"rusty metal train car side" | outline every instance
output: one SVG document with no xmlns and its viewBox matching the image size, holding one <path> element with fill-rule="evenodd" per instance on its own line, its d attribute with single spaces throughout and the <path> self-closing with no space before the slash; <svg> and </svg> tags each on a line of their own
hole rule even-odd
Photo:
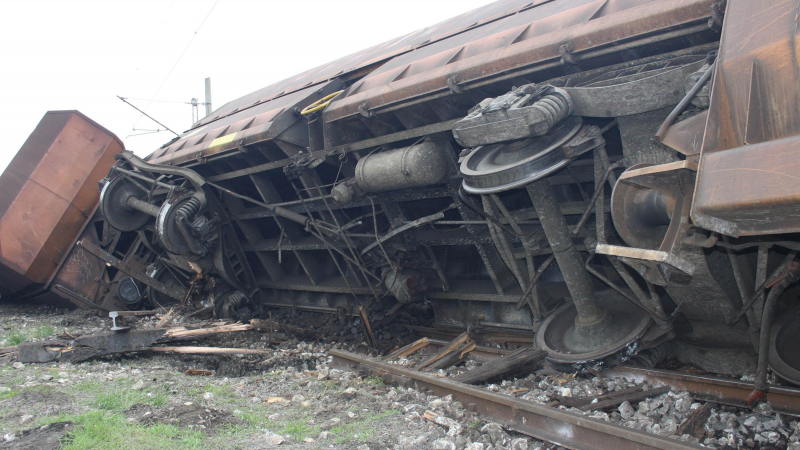
<svg viewBox="0 0 800 450">
<path fill-rule="evenodd" d="M 123 151 L 102 182 L 100 208 L 90 235 L 81 236 L 73 249 L 111 269 L 102 282 L 81 284 L 57 274 L 59 285 L 80 295 L 80 306 L 141 308 L 175 303 L 195 294 L 210 295 L 217 315 L 244 319 L 276 306 L 348 316 L 366 308 L 374 317 L 391 317 L 413 303 L 429 309 L 435 319 L 429 333 L 479 332 L 510 341 L 531 341 L 548 352 L 549 363 L 564 370 L 588 370 L 639 358 L 653 362 L 667 354 L 719 373 L 738 374 L 758 370 L 761 389 L 768 365 L 781 378 L 800 384 L 800 361 L 792 343 L 800 337 L 800 305 L 797 300 L 800 194 L 797 179 L 797 140 L 800 133 L 800 66 L 797 59 L 798 1 L 690 0 L 504 0 L 306 72 L 225 104 L 143 160 Z"/>
<path fill-rule="evenodd" d="M 56 274 L 57 269 L 66 263 L 66 271 L 72 270 L 68 257 L 77 236 L 93 218 L 99 199 L 96 182 L 114 165 L 114 155 L 125 149 L 122 142 L 112 133 L 77 111 L 49 111 L 43 118 L 15 157 L 0 177 L 0 284 L 0 296 L 42 294 Z"/>
</svg>

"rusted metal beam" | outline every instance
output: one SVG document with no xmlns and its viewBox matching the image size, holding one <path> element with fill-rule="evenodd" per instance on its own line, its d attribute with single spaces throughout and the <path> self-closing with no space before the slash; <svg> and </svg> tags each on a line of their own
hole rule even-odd
<svg viewBox="0 0 800 450">
<path fill-rule="evenodd" d="M 183 300 L 186 294 L 186 290 L 175 287 L 169 287 L 158 281 L 148 276 L 143 275 L 140 271 L 110 254 L 86 239 L 82 239 L 75 244 L 83 248 L 103 261 L 136 279 L 138 281 L 154 289 L 179 301 Z"/>
<path fill-rule="evenodd" d="M 387 144 L 398 141 L 420 137 L 452 129 L 452 125 L 459 119 L 454 119 L 447 121 L 411 129 L 369 139 L 353 143 L 338 146 L 313 152 L 307 157 L 312 158 L 325 158 L 349 153 L 355 151 Z M 236 178 L 286 166 L 294 161 L 290 158 L 286 158 L 281 160 L 263 164 L 214 176 L 208 178 L 208 181 L 214 182 Z"/>
<path fill-rule="evenodd" d="M 681 450 L 698 449 L 702 447 L 606 422 L 489 391 L 394 365 L 380 362 L 347 352 L 336 350 L 330 350 L 334 367 L 345 370 L 368 373 L 381 377 L 390 384 L 404 384 L 440 396 L 451 395 L 472 411 L 485 414 L 503 423 L 509 428 L 545 441 L 569 448 L 581 450 L 602 450 L 612 448 L 616 450 L 643 450 L 648 449 Z"/>
</svg>

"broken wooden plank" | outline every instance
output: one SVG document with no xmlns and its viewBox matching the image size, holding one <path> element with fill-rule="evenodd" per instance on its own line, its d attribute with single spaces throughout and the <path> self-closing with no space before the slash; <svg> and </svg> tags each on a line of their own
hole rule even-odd
<svg viewBox="0 0 800 450">
<path fill-rule="evenodd" d="M 577 408 L 583 411 L 589 411 L 600 410 L 616 406 L 626 401 L 632 403 L 639 402 L 648 398 L 660 395 L 670 391 L 670 386 L 664 386 L 651 389 L 646 391 L 642 390 L 637 390 L 630 392 L 623 393 L 622 391 L 608 394 L 598 397 L 598 401 L 593 403 L 590 402 Z"/>
<path fill-rule="evenodd" d="M 461 362 L 465 359 L 466 355 L 476 348 L 476 341 L 470 341 L 461 345 L 461 346 L 451 353 L 428 366 L 426 370 L 435 371 L 442 369 L 445 369 Z"/>
<path fill-rule="evenodd" d="M 16 353 L 18 350 L 18 346 L 9 346 L 11 347 L 6 347 L 0 348 L 0 356 L 4 356 L 12 353 Z"/>
<path fill-rule="evenodd" d="M 710 403 L 706 403 L 692 412 L 685 422 L 682 423 L 678 429 L 678 434 L 681 436 L 688 434 L 696 437 L 699 439 L 705 434 L 704 425 L 710 416 L 712 407 Z"/>
<path fill-rule="evenodd" d="M 558 395 L 553 395 L 553 398 L 557 400 L 561 405 L 569 407 L 579 408 L 590 404 L 596 399 L 598 402 L 614 398 L 628 396 L 637 393 L 642 392 L 642 387 L 634 387 L 629 389 L 618 391 L 614 391 L 595 397 L 586 397 L 580 398 L 570 397 L 566 397 Z M 619 401 L 621 404 L 625 399 Z"/>
<path fill-rule="evenodd" d="M 470 340 L 469 334 L 465 332 L 455 338 L 446 345 L 438 352 L 421 361 L 413 367 L 415 368 L 413 369 L 420 370 L 443 358 L 457 349 Z"/>
<path fill-rule="evenodd" d="M 186 329 L 183 327 L 174 328 L 165 330 L 164 337 L 168 339 L 190 339 L 222 333 L 245 331 L 253 330 L 253 325 L 247 324 L 232 324 L 230 325 L 225 325 L 208 328 Z"/>
<path fill-rule="evenodd" d="M 204 376 L 212 376 L 213 372 L 209 370 L 197 369 L 188 369 L 184 371 L 187 375 Z"/>
<path fill-rule="evenodd" d="M 376 350 L 378 347 L 377 342 L 373 334 L 372 329 L 365 310 L 363 305 L 359 305 L 359 310 L 361 318 L 366 330 L 372 346 Z"/>
<path fill-rule="evenodd" d="M 156 325 L 156 328 L 160 328 L 164 327 L 170 323 L 172 322 L 173 318 L 174 311 L 174 307 L 173 307 L 162 317 Z"/>
<path fill-rule="evenodd" d="M 445 416 L 442 416 L 426 409 L 422 417 L 425 419 L 442 426 L 448 428 L 447 435 L 450 436 L 456 436 L 460 434 L 462 430 L 462 425 L 456 421 Z"/>
<path fill-rule="evenodd" d="M 208 328 L 188 329 L 181 327 L 166 329 L 147 329 L 131 330 L 123 333 L 111 332 L 80 336 L 73 340 L 56 340 L 40 342 L 26 342 L 19 345 L 18 361 L 27 363 L 56 361 L 54 360 L 77 362 L 100 356 L 114 354 L 147 350 L 156 344 L 184 340 L 201 338 L 221 333 L 244 331 L 252 329 L 252 325 L 234 324 Z"/>
<path fill-rule="evenodd" d="M 150 350 L 157 352 L 168 352 L 186 354 L 273 354 L 274 350 L 252 349 L 229 348 L 211 347 L 183 346 L 179 347 L 163 346 L 165 347 L 151 347 Z"/>
<path fill-rule="evenodd" d="M 546 357 L 547 353 L 541 349 L 527 348 L 521 348 L 508 354 L 496 359 L 489 361 L 482 365 L 474 369 L 454 377 L 454 381 L 470 384 L 475 384 L 493 379 L 502 375 L 513 375 L 517 373 L 524 372 L 528 373 L 532 372 L 538 362 L 542 361 Z"/>
<path fill-rule="evenodd" d="M 388 361 L 408 356 L 423 348 L 429 344 L 429 340 L 426 336 L 405 346 L 391 353 L 382 359 L 385 361 Z"/>
</svg>

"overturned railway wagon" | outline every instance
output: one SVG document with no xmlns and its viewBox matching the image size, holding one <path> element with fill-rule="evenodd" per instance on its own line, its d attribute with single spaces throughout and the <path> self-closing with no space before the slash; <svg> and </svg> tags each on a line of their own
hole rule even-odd
<svg viewBox="0 0 800 450">
<path fill-rule="evenodd" d="M 49 285 L 36 284 L 83 307 L 95 306 L 109 310 L 147 308 L 179 302 L 196 292 L 211 297 L 217 316 L 243 318 L 275 306 L 357 316 L 361 305 L 373 316 L 391 316 L 413 302 L 430 305 L 438 333 L 479 331 L 541 346 L 554 366 L 574 371 L 622 362 L 638 354 L 653 361 L 665 353 L 716 372 L 738 374 L 759 369 L 762 385 L 768 363 L 781 378 L 800 383 L 800 312 L 796 288 L 800 223 L 800 105 L 796 0 L 504 0 L 313 69 L 225 104 L 143 160 L 123 150 L 101 183 L 98 212 L 91 216 Z"/>
</svg>

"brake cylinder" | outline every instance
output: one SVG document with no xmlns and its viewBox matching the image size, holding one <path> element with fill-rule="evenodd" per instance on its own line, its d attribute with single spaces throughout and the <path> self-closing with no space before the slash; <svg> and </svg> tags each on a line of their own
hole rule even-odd
<svg viewBox="0 0 800 450">
<path fill-rule="evenodd" d="M 358 186 L 365 192 L 374 193 L 432 185 L 441 182 L 447 172 L 447 162 L 445 153 L 441 147 L 429 139 L 423 139 L 412 145 L 407 147 L 371 154 L 361 159 L 356 166 L 355 176 Z"/>
</svg>

